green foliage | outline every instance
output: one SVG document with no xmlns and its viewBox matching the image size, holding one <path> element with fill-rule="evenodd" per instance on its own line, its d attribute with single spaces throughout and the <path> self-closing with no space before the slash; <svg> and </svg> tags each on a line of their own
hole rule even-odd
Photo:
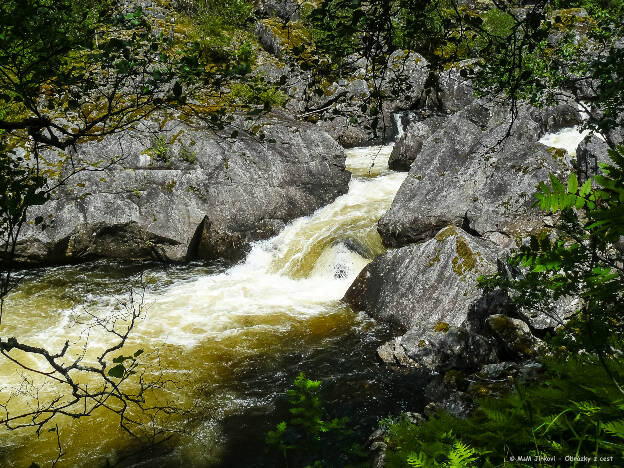
<svg viewBox="0 0 624 468">
<path fill-rule="evenodd" d="M 143 349 L 138 349 L 133 355 L 129 356 L 125 356 L 121 355 L 115 358 L 111 361 L 116 365 L 112 367 L 108 370 L 108 376 L 118 379 L 122 379 L 134 373 L 136 368 L 138 367 L 137 358 L 143 353 Z"/>
<path fill-rule="evenodd" d="M 246 75 L 252 71 L 252 66 L 255 61 L 255 52 L 250 42 L 243 42 L 234 52 L 234 64 L 230 70 L 233 75 Z"/>
<path fill-rule="evenodd" d="M 419 466 L 493 467 L 502 465 L 512 457 L 530 456 L 532 461 L 517 461 L 513 466 L 539 466 L 543 467 L 576 466 L 563 460 L 567 456 L 590 456 L 612 461 L 594 462 L 590 466 L 619 466 L 624 446 L 624 397 L 596 357 L 574 357 L 563 361 L 552 359 L 547 361 L 548 375 L 543 384 L 526 387 L 520 386 L 512 393 L 500 399 L 482 400 L 478 409 L 467 419 L 458 418 L 442 412 L 435 415 L 421 425 L 416 425 L 404 418 L 384 422 L 388 431 L 387 467 Z M 608 364 L 617 380 L 624 378 L 624 365 L 619 359 L 612 359 Z M 535 457 L 553 457 L 558 462 L 534 464 Z"/>
<path fill-rule="evenodd" d="M 147 151 L 153 159 L 159 162 L 165 163 L 167 167 L 171 165 L 171 149 L 166 137 L 165 135 L 160 135 L 153 138 L 150 146 Z"/>
<path fill-rule="evenodd" d="M 243 83 L 232 83 L 231 88 L 230 96 L 240 107 L 247 107 L 262 106 L 262 111 L 268 111 L 276 106 L 281 107 L 288 101 L 288 97 L 277 87 L 259 79 Z"/>
<path fill-rule="evenodd" d="M 248 21 L 253 17 L 253 3 L 247 0 L 195 0 L 192 18 L 196 25 L 198 36 L 197 38 L 200 52 L 200 58 L 206 62 L 226 62 L 236 57 L 231 48 L 232 39 L 237 30 L 243 29 Z"/>
<path fill-rule="evenodd" d="M 496 8 L 492 8 L 487 11 L 484 16 L 483 26 L 489 35 L 497 38 L 504 39 L 510 36 L 513 32 L 513 27 L 515 24 L 514 18 L 508 13 L 500 10 Z"/>
<path fill-rule="evenodd" d="M 46 179 L 38 175 L 36 168 L 24 163 L 24 159 L 4 150 L 0 143 L 0 234 L 3 238 L 15 229 L 24 217 L 28 207 L 43 204 L 48 198 L 48 194 L 45 189 Z M 35 221 L 39 224 L 42 220 L 40 218 Z"/>
<path fill-rule="evenodd" d="M 172 62 L 165 52 L 169 42 L 163 36 L 154 34 L 141 9 L 124 14 L 115 1 L 77 0 L 12 0 L 0 3 L 0 116 L 0 128 L 25 138 L 61 149 L 87 139 L 121 130 L 146 116 L 166 100 L 179 101 L 183 97 L 179 84 L 168 91 L 174 75 Z"/>
<path fill-rule="evenodd" d="M 497 3 L 497 7 L 486 15 L 486 25 L 492 22 L 487 20 L 493 15 L 506 18 L 502 33 L 493 34 L 491 30 L 476 28 L 473 33 L 480 39 L 473 42 L 473 56 L 479 58 L 481 67 L 472 75 L 482 94 L 505 94 L 515 105 L 518 100 L 526 100 L 537 106 L 555 104 L 560 98 L 560 90 L 564 89 L 575 95 L 582 95 L 582 89 L 591 79 L 597 85 L 596 94 L 585 103 L 589 116 L 586 126 L 607 135 L 609 131 L 622 125 L 622 112 L 624 108 L 624 51 L 616 45 L 624 35 L 624 2 L 620 0 L 593 0 L 571 1 L 541 1 L 524 18 L 514 15 L 515 4 L 511 2 Z M 587 16 L 570 7 L 584 7 Z"/>
<path fill-rule="evenodd" d="M 291 416 L 288 421 L 281 421 L 273 430 L 268 432 L 266 438 L 267 449 L 273 449 L 280 453 L 286 466 L 303 466 L 307 464 L 320 467 L 329 466 L 336 466 L 337 461 L 336 456 L 344 460 L 342 467 L 357 461 L 362 461 L 362 453 L 358 445 L 354 444 L 346 449 L 348 436 L 352 433 L 347 427 L 348 418 L 336 418 L 329 420 L 325 419 L 321 390 L 321 381 L 309 380 L 302 371 L 295 380 L 292 388 L 288 389 L 286 393 L 290 406 L 289 412 Z"/>
<path fill-rule="evenodd" d="M 455 41 L 451 32 L 454 26 L 453 14 L 450 14 L 453 3 L 427 0 L 381 0 L 366 2 L 355 0 L 329 0 L 323 2 L 306 16 L 306 20 L 312 28 L 318 52 L 327 55 L 333 65 L 333 71 L 340 71 L 349 55 L 356 53 L 368 59 L 372 67 L 382 74 L 384 70 L 383 66 L 389 54 L 398 49 L 413 50 L 423 54 L 435 69 L 441 64 L 438 51 L 442 47 Z"/>
<path fill-rule="evenodd" d="M 229 31 L 233 29 L 243 27 L 252 17 L 254 8 L 253 3 L 248 0 L 195 0 L 195 14 L 204 32 L 214 36 L 221 34 L 225 31 Z"/>
<path fill-rule="evenodd" d="M 559 336 L 559 344 L 567 346 L 571 350 L 585 349 L 602 354 L 609 352 L 610 347 L 619 345 L 624 337 L 624 311 L 622 307 L 624 286 L 623 253 L 617 245 L 624 233 L 624 148 L 620 146 L 615 150 L 610 150 L 613 165 L 603 165 L 601 174 L 579 185 L 576 175 L 571 174 L 566 185 L 551 175 L 549 184 L 541 183 L 536 196 L 538 205 L 545 211 L 559 215 L 559 221 L 554 230 L 533 236 L 528 244 L 521 247 L 509 260 L 512 267 L 525 269 L 524 274 L 514 279 L 500 274 L 480 280 L 486 290 L 498 287 L 511 291 L 515 302 L 527 310 L 539 310 L 551 316 L 556 316 L 555 301 L 563 297 L 579 297 L 583 301 L 578 311 L 565 327 L 566 333 Z"/>
</svg>

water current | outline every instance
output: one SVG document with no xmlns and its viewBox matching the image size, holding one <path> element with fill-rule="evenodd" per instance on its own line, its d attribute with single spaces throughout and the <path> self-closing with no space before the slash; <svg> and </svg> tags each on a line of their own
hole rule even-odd
<svg viewBox="0 0 624 468">
<path fill-rule="evenodd" d="M 142 466 L 272 466 L 264 451 L 264 434 L 288 412 L 283 394 L 299 371 L 324 382 L 327 411 L 334 416 L 349 415 L 362 435 L 371 432 L 380 416 L 405 409 L 416 393 L 374 361 L 375 349 L 390 333 L 387 327 L 351 310 L 339 300 L 364 266 L 384 250 L 375 225 L 390 205 L 406 174 L 388 170 L 387 162 L 392 146 L 347 149 L 347 168 L 352 174 L 348 192 L 309 216 L 293 220 L 277 237 L 255 243 L 244 261 L 236 265 L 210 264 L 179 265 L 94 263 L 28 271 L 20 286 L 9 296 L 3 323 L 3 336 L 18 336 L 21 341 L 57 352 L 69 341 L 68 358 L 84 354 L 85 363 L 112 343 L 114 336 L 93 325 L 94 317 L 105 320 L 120 314 L 128 300 L 128 290 L 145 285 L 145 317 L 135 325 L 123 354 L 144 350 L 138 360 L 143 370 L 173 383 L 158 396 L 193 411 L 183 415 L 168 415 L 146 422 L 145 427 L 181 429 L 169 440 L 153 447 L 121 430 L 117 416 L 102 408 L 86 419 L 56 418 L 60 433 L 44 431 L 37 437 L 31 429 L 0 431 L 0 466 L 27 467 L 34 461 L 44 468 L 57 458 L 59 439 L 64 453 L 57 467 Z M 23 371 L 4 358 L 0 363 L 0 400 L 14 413 L 42 404 L 67 390 L 41 376 Z M 18 356 L 40 371 L 50 371 L 42 361 Z"/>
</svg>

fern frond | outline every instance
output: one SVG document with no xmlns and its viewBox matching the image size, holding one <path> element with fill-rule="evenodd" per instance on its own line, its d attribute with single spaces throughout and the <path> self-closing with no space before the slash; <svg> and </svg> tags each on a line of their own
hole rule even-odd
<svg viewBox="0 0 624 468">
<path fill-rule="evenodd" d="M 454 445 L 452 450 L 448 455 L 448 462 L 447 464 L 448 468 L 467 468 L 473 463 L 477 461 L 478 452 L 474 449 L 460 441 L 457 441 Z"/>
<path fill-rule="evenodd" d="M 624 418 L 619 420 L 613 421 L 603 424 L 605 431 L 619 438 L 624 439 Z"/>
<path fill-rule="evenodd" d="M 417 453 L 412 453 L 407 456 L 407 463 L 410 467 L 419 468 L 423 468 L 427 467 L 427 459 L 426 455 L 422 452 L 415 454 Z"/>
</svg>

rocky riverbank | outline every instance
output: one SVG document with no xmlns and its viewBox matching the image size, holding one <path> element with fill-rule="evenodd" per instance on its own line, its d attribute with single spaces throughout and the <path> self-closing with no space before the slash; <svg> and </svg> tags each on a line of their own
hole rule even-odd
<svg viewBox="0 0 624 468">
<path fill-rule="evenodd" d="M 23 231 L 17 251 L 17 261 L 26 264 L 53 264 L 79 262 L 102 258 L 125 260 L 155 259 L 180 262 L 195 259 L 224 259 L 232 262 L 243 257 L 250 242 L 274 236 L 292 219 L 309 214 L 346 192 L 350 176 L 344 166 L 344 151 L 328 134 L 312 124 L 297 121 L 285 113 L 258 120 L 246 129 L 228 128 L 220 132 L 173 120 L 164 123 L 147 122 L 133 130 L 80 146 L 60 172 L 71 172 L 70 162 L 86 160 L 91 168 L 99 162 L 105 169 L 80 172 L 59 188 L 48 203 L 31 211 L 31 217 L 42 216 L 45 222 L 37 226 L 31 224 Z"/>
</svg>

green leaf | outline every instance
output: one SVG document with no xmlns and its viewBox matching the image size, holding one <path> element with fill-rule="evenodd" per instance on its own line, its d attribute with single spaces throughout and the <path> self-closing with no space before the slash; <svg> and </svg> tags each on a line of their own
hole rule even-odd
<svg viewBox="0 0 624 468">
<path fill-rule="evenodd" d="M 118 378 L 122 378 L 124 375 L 126 370 L 123 364 L 117 364 L 119 365 L 113 367 L 108 371 L 108 375 L 111 377 Z"/>
<path fill-rule="evenodd" d="M 568 181 L 567 190 L 569 194 L 575 194 L 577 193 L 578 185 L 578 180 L 576 175 L 573 171 L 569 176 Z"/>
<path fill-rule="evenodd" d="M 591 191 L 592 187 L 592 183 L 591 179 L 587 179 L 589 180 L 585 181 L 581 188 L 579 192 L 579 196 L 584 197 L 586 197 Z"/>
<path fill-rule="evenodd" d="M 144 353 L 143 349 L 141 349 L 137 350 L 134 354 L 134 356 L 135 358 L 139 356 Z"/>
</svg>

